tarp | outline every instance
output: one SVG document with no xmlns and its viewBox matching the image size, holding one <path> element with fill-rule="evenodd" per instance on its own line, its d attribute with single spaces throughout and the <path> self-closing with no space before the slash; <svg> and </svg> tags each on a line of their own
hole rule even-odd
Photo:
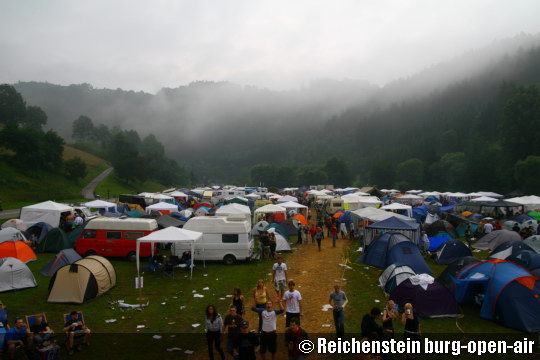
<svg viewBox="0 0 540 360">
<path fill-rule="evenodd" d="M 36 287 L 37 284 L 33 275 L 29 268 L 21 261 L 15 258 L 8 257 L 0 259 L 0 292 L 24 289 L 25 288 Z"/>
<path fill-rule="evenodd" d="M 187 222 L 178 219 L 170 215 L 162 215 L 155 219 L 156 220 L 160 228 L 164 228 L 172 226 L 175 227 L 181 227 Z"/>
</svg>

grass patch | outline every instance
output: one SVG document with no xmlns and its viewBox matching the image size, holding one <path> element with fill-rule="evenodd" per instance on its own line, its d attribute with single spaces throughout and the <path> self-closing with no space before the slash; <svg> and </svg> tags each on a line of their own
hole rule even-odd
<svg viewBox="0 0 540 360">
<path fill-rule="evenodd" d="M 138 182 L 132 182 L 128 184 L 117 177 L 114 171 L 102 181 L 98 185 L 95 192 L 102 198 L 117 198 L 121 194 L 128 194 L 139 193 L 144 191 L 149 192 L 158 192 L 167 188 L 163 185 L 152 181 Z"/>
</svg>

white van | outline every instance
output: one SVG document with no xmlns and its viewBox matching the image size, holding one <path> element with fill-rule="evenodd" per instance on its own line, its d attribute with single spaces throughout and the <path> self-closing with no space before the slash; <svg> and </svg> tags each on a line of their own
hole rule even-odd
<svg viewBox="0 0 540 360">
<path fill-rule="evenodd" d="M 201 232 L 203 233 L 202 239 L 195 243 L 195 260 L 222 261 L 229 266 L 239 261 L 245 261 L 250 259 L 253 255 L 254 243 L 251 233 L 250 223 L 244 217 L 236 215 L 231 215 L 227 217 L 219 217 L 207 216 L 195 217 L 188 220 L 183 227 L 183 229 Z M 171 252 L 175 255 L 181 257 L 183 252 L 190 249 L 190 245 L 178 244 L 174 244 Z"/>
</svg>

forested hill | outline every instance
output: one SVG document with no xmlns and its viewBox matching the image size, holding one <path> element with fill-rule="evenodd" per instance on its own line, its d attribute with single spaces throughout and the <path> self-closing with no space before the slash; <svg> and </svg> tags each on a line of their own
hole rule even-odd
<svg viewBox="0 0 540 360">
<path fill-rule="evenodd" d="M 489 189 L 503 192 L 519 187 L 524 190 L 535 186 L 527 183 L 536 169 L 535 157 L 540 155 L 536 135 L 540 130 L 540 102 L 538 89 L 530 85 L 540 82 L 540 47 L 529 46 L 505 55 L 491 58 L 466 77 L 467 69 L 455 70 L 456 78 L 448 84 L 449 65 L 426 70 L 426 74 L 399 81 L 381 89 L 359 81 L 321 81 L 296 91 L 278 92 L 226 83 L 200 82 L 173 89 L 163 89 L 155 95 L 119 90 L 94 89 L 89 85 L 60 86 L 43 83 L 19 83 L 14 85 L 30 103 L 42 107 L 49 115 L 49 124 L 65 136 L 71 135 L 71 123 L 80 115 L 88 115 L 96 123 L 135 129 L 143 134 L 152 132 L 163 142 L 169 155 L 193 170 L 200 181 L 250 183 L 265 181 L 269 185 L 282 185 L 333 182 L 347 184 L 353 181 L 388 186 L 465 190 Z M 337 167 L 339 175 L 333 174 L 327 161 L 334 158 L 342 159 L 349 170 Z"/>
</svg>

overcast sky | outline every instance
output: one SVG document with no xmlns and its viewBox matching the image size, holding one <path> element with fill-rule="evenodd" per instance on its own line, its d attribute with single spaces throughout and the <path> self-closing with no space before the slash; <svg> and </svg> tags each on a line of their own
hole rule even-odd
<svg viewBox="0 0 540 360">
<path fill-rule="evenodd" d="M 198 80 L 225 80 L 277 89 L 294 88 L 318 78 L 363 79 L 381 85 L 396 78 L 406 76 L 472 49 L 485 46 L 496 40 L 511 37 L 521 32 L 540 33 L 540 0 L 452 0 L 442 1 L 338 0 L 324 1 L 270 0 L 266 1 L 198 0 L 106 1 L 0 0 L 0 83 L 32 80 L 63 84 L 88 82 L 96 87 L 121 88 L 154 92 L 163 87 L 174 87 Z"/>
</svg>

